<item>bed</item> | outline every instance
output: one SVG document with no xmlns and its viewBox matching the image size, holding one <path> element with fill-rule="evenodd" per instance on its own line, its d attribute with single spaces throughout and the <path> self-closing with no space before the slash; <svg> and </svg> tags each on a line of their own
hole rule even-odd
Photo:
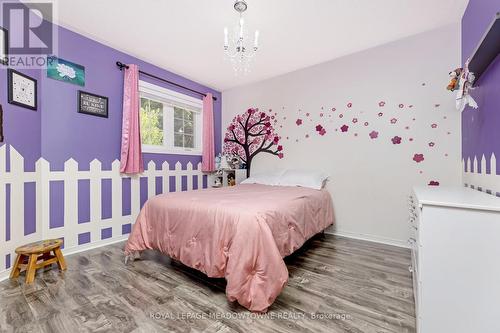
<svg viewBox="0 0 500 333">
<path fill-rule="evenodd" d="M 306 240 L 333 224 L 333 208 L 330 194 L 325 190 L 317 190 L 305 187 L 273 186 L 258 184 L 242 184 L 237 186 L 164 194 L 150 198 L 144 205 L 134 225 L 124 250 L 127 256 L 146 249 L 155 249 L 188 266 L 198 270 L 210 277 L 225 278 L 227 282 L 226 294 L 229 301 L 235 301 L 253 312 L 265 312 L 282 290 L 288 281 L 288 270 L 282 258 L 289 255 L 302 246 Z"/>
</svg>

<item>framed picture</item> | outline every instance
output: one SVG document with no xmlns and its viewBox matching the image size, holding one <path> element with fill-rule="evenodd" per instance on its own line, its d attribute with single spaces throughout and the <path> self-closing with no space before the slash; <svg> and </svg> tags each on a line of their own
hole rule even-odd
<svg viewBox="0 0 500 333">
<path fill-rule="evenodd" d="M 0 63 L 7 65 L 8 63 L 8 48 L 9 44 L 8 39 L 8 31 L 2 27 L 0 27 Z"/>
<path fill-rule="evenodd" d="M 47 77 L 53 79 L 74 84 L 81 86 L 85 86 L 85 67 L 75 63 L 53 56 L 47 56 Z"/>
<path fill-rule="evenodd" d="M 4 141 L 3 128 L 3 109 L 1 103 L 0 105 L 0 143 Z"/>
<path fill-rule="evenodd" d="M 27 108 L 33 110 L 37 111 L 37 80 L 30 77 L 17 71 L 12 69 L 7 69 L 8 81 L 8 103 Z"/>
<path fill-rule="evenodd" d="M 78 112 L 81 113 L 96 116 L 108 118 L 108 98 L 106 97 L 86 92 L 80 90 L 78 93 Z"/>
</svg>

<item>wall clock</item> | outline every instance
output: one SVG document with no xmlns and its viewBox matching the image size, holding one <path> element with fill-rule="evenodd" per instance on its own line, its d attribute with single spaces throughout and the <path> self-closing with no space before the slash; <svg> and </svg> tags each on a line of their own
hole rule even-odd
<svg viewBox="0 0 500 333">
<path fill-rule="evenodd" d="M 36 111 L 37 107 L 37 80 L 34 79 L 13 69 L 8 69 L 8 103 L 31 109 Z"/>
</svg>

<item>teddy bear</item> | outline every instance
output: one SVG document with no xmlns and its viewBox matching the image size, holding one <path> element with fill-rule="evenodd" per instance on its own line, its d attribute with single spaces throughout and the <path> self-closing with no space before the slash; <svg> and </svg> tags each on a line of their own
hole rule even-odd
<svg viewBox="0 0 500 333">
<path fill-rule="evenodd" d="M 449 75 L 451 78 L 451 80 L 447 87 L 447 90 L 453 91 L 458 89 L 459 87 L 459 79 L 463 69 L 462 68 L 458 68 L 453 71 L 449 73 Z"/>
</svg>

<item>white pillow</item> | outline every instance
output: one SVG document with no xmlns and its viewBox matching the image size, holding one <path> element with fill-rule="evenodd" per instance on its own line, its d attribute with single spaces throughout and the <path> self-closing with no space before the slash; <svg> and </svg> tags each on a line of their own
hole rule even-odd
<svg viewBox="0 0 500 333">
<path fill-rule="evenodd" d="M 250 177 L 241 182 L 241 184 L 254 184 L 273 185 L 277 185 L 280 177 L 283 173 L 285 171 L 281 170 L 280 171 L 262 172 L 251 175 Z"/>
<path fill-rule="evenodd" d="M 328 175 L 320 171 L 304 170 L 297 170 L 291 169 L 285 171 L 281 176 L 278 181 L 278 185 L 283 186 L 297 186 L 306 187 L 319 190 L 323 188 L 328 178 Z"/>
</svg>

